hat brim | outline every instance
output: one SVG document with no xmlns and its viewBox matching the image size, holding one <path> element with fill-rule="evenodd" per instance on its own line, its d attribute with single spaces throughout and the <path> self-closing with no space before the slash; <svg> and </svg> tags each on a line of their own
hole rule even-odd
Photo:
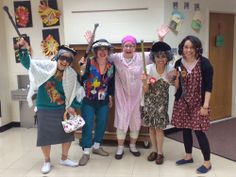
<svg viewBox="0 0 236 177">
<path fill-rule="evenodd" d="M 70 46 L 64 45 L 60 45 L 58 48 L 59 51 L 61 49 L 66 50 L 70 52 L 74 55 L 78 54 L 78 52 L 72 48 L 68 47 Z"/>
</svg>

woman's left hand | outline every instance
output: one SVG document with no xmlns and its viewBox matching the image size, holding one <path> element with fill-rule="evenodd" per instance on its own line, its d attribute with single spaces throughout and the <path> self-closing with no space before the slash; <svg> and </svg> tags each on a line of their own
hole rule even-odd
<svg viewBox="0 0 236 177">
<path fill-rule="evenodd" d="M 203 116 L 208 116 L 209 114 L 209 109 L 207 108 L 201 107 L 200 111 L 200 115 Z"/>
<path fill-rule="evenodd" d="M 67 107 L 67 112 L 72 115 L 74 116 L 78 115 L 77 114 L 74 108 L 70 107 L 68 109 Z"/>
<path fill-rule="evenodd" d="M 109 100 L 108 107 L 111 108 L 112 108 L 113 104 L 112 96 L 109 96 Z"/>
</svg>

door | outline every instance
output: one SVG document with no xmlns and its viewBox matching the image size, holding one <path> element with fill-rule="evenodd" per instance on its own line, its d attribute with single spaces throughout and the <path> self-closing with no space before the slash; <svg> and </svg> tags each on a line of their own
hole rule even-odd
<svg viewBox="0 0 236 177">
<path fill-rule="evenodd" d="M 234 14 L 210 13 L 209 36 L 209 58 L 213 66 L 214 70 L 213 86 L 213 90 L 211 98 L 211 109 L 212 107 L 211 116 L 211 120 L 222 119 L 226 117 L 231 117 L 232 97 L 232 92 L 233 58 L 233 50 L 234 28 Z M 216 45 L 216 38 L 217 34 L 223 36 L 224 40 L 223 46 L 218 47 Z"/>
</svg>

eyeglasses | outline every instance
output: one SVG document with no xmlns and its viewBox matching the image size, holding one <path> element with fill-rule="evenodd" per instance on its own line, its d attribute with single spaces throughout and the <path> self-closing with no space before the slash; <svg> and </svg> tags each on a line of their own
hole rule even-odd
<svg viewBox="0 0 236 177">
<path fill-rule="evenodd" d="M 72 63 L 73 59 L 72 57 L 62 56 L 61 57 L 60 55 L 59 60 L 69 62 L 67 63 Z"/>
<path fill-rule="evenodd" d="M 132 49 L 135 48 L 135 45 L 123 45 L 123 47 L 127 49 L 130 48 Z"/>
</svg>

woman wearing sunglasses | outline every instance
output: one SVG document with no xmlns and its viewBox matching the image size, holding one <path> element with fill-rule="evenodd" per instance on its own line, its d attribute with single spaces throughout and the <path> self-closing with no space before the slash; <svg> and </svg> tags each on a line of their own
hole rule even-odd
<svg viewBox="0 0 236 177">
<path fill-rule="evenodd" d="M 52 61 L 44 59 L 39 60 L 31 59 L 31 57 L 26 49 L 28 45 L 26 41 L 22 38 L 18 43 L 19 49 L 19 55 L 21 63 L 29 72 L 30 83 L 30 87 L 28 95 L 28 102 L 32 105 L 31 97 L 34 91 L 34 88 L 37 88 L 37 96 L 36 101 L 37 113 L 37 146 L 41 147 L 44 158 L 44 163 L 41 169 L 42 174 L 50 173 L 51 168 L 50 153 L 51 149 L 51 145 L 58 144 L 62 144 L 62 151 L 60 164 L 66 166 L 74 167 L 78 166 L 78 162 L 73 161 L 68 158 L 68 154 L 71 143 L 74 139 L 74 133 L 65 133 L 61 123 L 65 109 L 69 114 L 76 115 L 75 109 L 79 107 L 79 103 L 82 99 L 84 95 L 84 90 L 77 81 L 77 74 L 70 66 L 77 52 L 66 46 L 60 46 L 58 52 L 55 56 Z"/>
</svg>

